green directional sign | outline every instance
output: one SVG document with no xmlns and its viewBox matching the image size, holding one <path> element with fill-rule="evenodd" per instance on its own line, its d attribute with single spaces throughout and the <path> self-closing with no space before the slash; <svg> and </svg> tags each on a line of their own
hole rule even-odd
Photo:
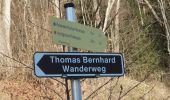
<svg viewBox="0 0 170 100">
<path fill-rule="evenodd" d="M 52 28 L 53 38 L 54 42 L 60 44 L 69 46 L 74 47 L 91 51 L 98 52 L 103 52 L 106 48 L 106 38 L 103 33 L 102 30 L 94 28 L 77 23 L 67 21 L 55 18 L 56 17 L 52 17 L 51 24 L 52 24 Z"/>
</svg>

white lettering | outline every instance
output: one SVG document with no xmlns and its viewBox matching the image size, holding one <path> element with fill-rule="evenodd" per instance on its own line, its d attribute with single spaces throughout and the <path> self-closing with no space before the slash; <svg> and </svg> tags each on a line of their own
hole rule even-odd
<svg viewBox="0 0 170 100">
<path fill-rule="evenodd" d="M 54 56 L 50 56 L 52 64 L 53 62 L 54 64 Z"/>
<path fill-rule="evenodd" d="M 62 66 L 62 69 L 63 67 L 64 72 L 69 72 L 69 66 Z"/>
<path fill-rule="evenodd" d="M 53 63 L 80 63 L 80 61 L 81 63 L 80 58 L 71 58 L 69 57 L 65 58 L 61 58 L 57 56 L 50 56 L 52 64 Z"/>
<path fill-rule="evenodd" d="M 104 58 L 100 57 L 96 58 L 89 58 L 91 57 L 88 58 L 87 56 L 83 56 L 83 63 L 116 63 L 116 61 L 115 57 L 111 58 Z"/>
<path fill-rule="evenodd" d="M 89 66 L 91 67 L 86 67 L 82 65 L 83 66 L 74 66 L 64 65 L 66 66 L 62 65 L 63 71 L 66 72 L 83 72 L 96 73 L 96 72 L 101 73 L 106 73 L 106 67 L 95 67 Z"/>
</svg>

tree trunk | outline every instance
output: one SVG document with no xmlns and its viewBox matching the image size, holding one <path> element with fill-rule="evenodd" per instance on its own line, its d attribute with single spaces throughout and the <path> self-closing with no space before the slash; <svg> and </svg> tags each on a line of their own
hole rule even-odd
<svg viewBox="0 0 170 100">
<path fill-rule="evenodd" d="M 120 0 L 117 0 L 116 9 L 116 14 L 117 14 L 115 18 L 115 33 L 113 42 L 114 44 L 114 52 L 119 52 L 119 14 L 120 4 Z"/>
<path fill-rule="evenodd" d="M 60 1 L 62 0 L 54 0 L 55 8 L 55 15 L 57 18 L 61 18 L 62 16 L 61 10 L 60 7 Z M 63 45 L 58 45 L 59 51 L 63 52 L 67 50 L 65 46 Z"/>
<path fill-rule="evenodd" d="M 164 4 L 162 0 L 158 0 L 159 5 L 160 7 L 163 20 L 163 22 L 166 32 L 165 30 L 166 33 L 167 45 L 167 49 L 169 56 L 170 54 L 170 27 L 168 23 L 167 16 L 166 15 L 165 8 Z"/>
<path fill-rule="evenodd" d="M 99 11 L 100 13 L 100 8 L 98 2 L 98 0 L 93 0 L 94 9 L 95 15 L 95 26 L 96 28 L 99 24 L 101 20 L 100 15 Z"/>
<path fill-rule="evenodd" d="M 108 3 L 106 11 L 104 24 L 103 31 L 104 32 L 105 32 L 107 27 L 108 21 L 110 14 L 112 8 L 115 1 L 116 0 L 108 0 Z"/>
<path fill-rule="evenodd" d="M 148 0 L 144 0 L 152 12 L 157 21 L 161 24 L 162 24 L 162 22 L 160 18 L 158 16 L 156 12 L 153 8 L 151 4 L 150 4 Z"/>
<path fill-rule="evenodd" d="M 60 5 L 60 0 L 54 0 L 55 6 L 56 4 L 55 14 L 57 18 L 61 18 Z"/>
<path fill-rule="evenodd" d="M 0 54 L 1 52 L 0 57 L 0 64 L 5 66 L 9 66 L 6 68 L 4 68 L 6 73 L 8 71 L 8 73 L 10 73 L 9 71 L 13 71 L 11 69 L 11 63 L 12 63 L 10 59 L 4 56 L 5 55 L 9 56 L 10 57 L 12 56 L 10 44 L 10 23 L 11 25 L 10 20 L 11 20 L 10 11 L 11 0 L 2 0 L 1 3 L 1 8 L 0 6 L 2 14 L 0 16 Z M 3 73 L 2 69 L 1 72 L 2 73 Z"/>
<path fill-rule="evenodd" d="M 141 7 L 139 1 L 140 0 L 136 0 L 138 7 L 141 20 L 141 25 L 144 26 L 144 21 L 143 20 Z"/>
</svg>

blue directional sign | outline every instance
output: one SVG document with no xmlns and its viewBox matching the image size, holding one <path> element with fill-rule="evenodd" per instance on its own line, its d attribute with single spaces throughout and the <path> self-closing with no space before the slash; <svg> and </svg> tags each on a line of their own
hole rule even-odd
<svg viewBox="0 0 170 100">
<path fill-rule="evenodd" d="M 39 77 L 105 77 L 122 76 L 124 73 L 124 59 L 122 54 L 118 53 L 63 53 L 45 52 L 38 52 L 34 54 L 34 65 L 35 75 Z"/>
</svg>

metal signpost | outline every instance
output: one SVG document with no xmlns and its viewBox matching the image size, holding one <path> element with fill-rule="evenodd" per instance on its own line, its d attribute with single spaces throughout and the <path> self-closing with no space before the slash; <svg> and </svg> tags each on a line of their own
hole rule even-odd
<svg viewBox="0 0 170 100">
<path fill-rule="evenodd" d="M 81 90 L 80 81 L 79 79 L 73 79 L 71 80 L 72 92 L 72 99 L 75 100 L 82 100 Z M 68 21 L 76 22 L 77 20 L 75 12 L 74 5 L 73 3 L 66 3 L 64 6 L 66 10 L 66 16 Z M 74 48 L 70 47 L 69 48 L 69 52 L 76 52 Z"/>
</svg>

